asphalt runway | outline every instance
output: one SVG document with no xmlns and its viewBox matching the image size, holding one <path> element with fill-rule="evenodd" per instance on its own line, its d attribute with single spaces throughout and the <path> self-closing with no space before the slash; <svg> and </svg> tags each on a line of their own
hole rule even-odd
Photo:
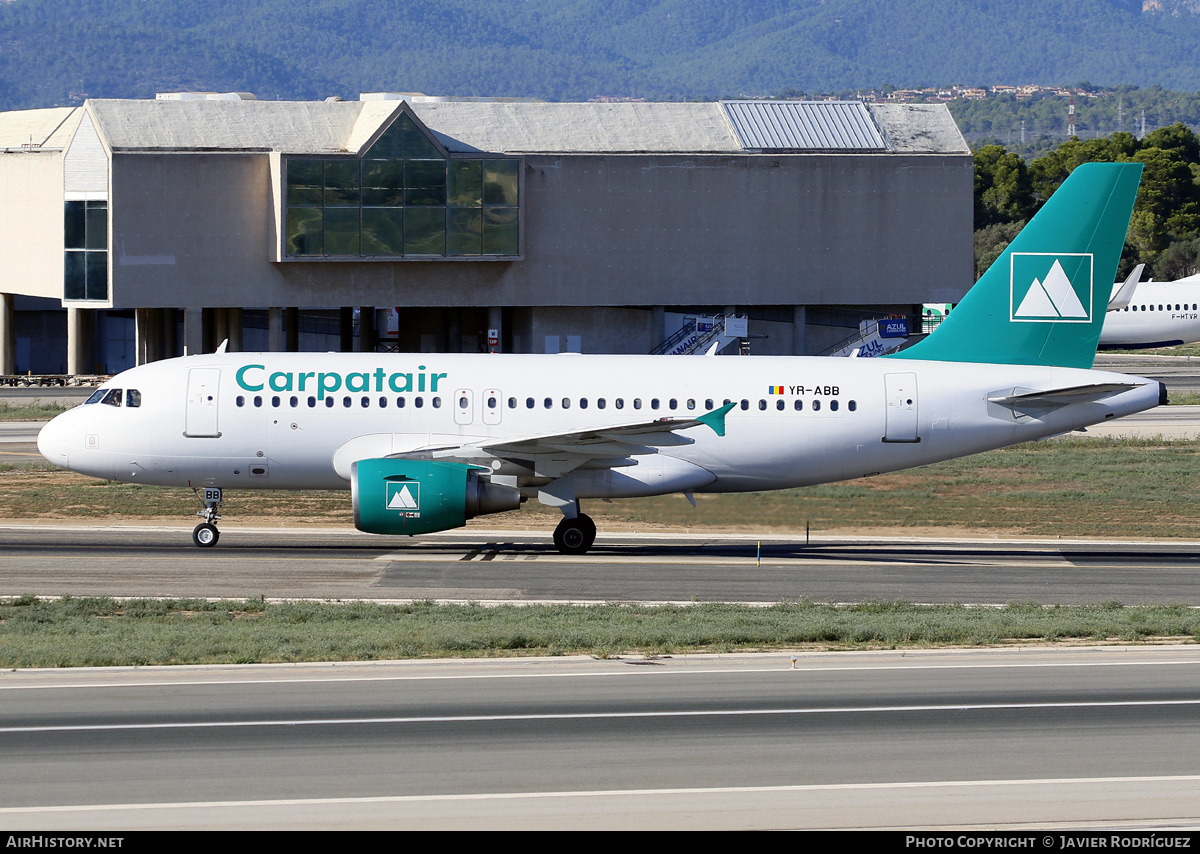
<svg viewBox="0 0 1200 854">
<path fill-rule="evenodd" d="M 821 602 L 895 601 L 988 604 L 1023 602 L 1078 604 L 1105 602 L 1200 604 L 1200 543 L 1126 542 L 890 538 L 787 540 L 758 540 L 746 536 L 600 534 L 593 551 L 583 557 L 562 556 L 553 549 L 548 532 L 499 532 L 473 528 L 417 538 L 377 537 L 343 529 L 260 529 L 223 526 L 221 541 L 212 550 L 192 547 L 189 527 L 35 525 L 0 524 L 0 595 L 229 597 L 506 602 L 673 602 L 718 601 L 768 603 L 805 598 Z"/>
<path fill-rule="evenodd" d="M 0 825 L 28 830 L 249 829 L 686 829 L 1140 827 L 1200 827 L 1200 728 L 1200 648 L 1178 647 L 843 653 L 778 655 L 599 660 L 578 658 L 229 667 L 53 670 L 0 672 Z"/>
</svg>

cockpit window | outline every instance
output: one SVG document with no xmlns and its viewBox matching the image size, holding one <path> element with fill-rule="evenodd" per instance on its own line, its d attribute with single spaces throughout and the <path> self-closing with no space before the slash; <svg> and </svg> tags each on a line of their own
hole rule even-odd
<svg viewBox="0 0 1200 854">
<path fill-rule="evenodd" d="M 107 392 L 107 389 L 98 389 L 90 395 L 88 399 L 84 403 L 84 405 L 93 404 L 99 402 Z"/>
<path fill-rule="evenodd" d="M 112 389 L 107 391 L 103 398 L 101 399 L 101 403 L 116 407 L 120 407 L 122 403 L 122 389 Z"/>
<path fill-rule="evenodd" d="M 141 399 L 140 391 L 135 389 L 128 389 L 126 392 L 125 403 L 126 407 L 135 408 L 140 407 Z"/>
</svg>

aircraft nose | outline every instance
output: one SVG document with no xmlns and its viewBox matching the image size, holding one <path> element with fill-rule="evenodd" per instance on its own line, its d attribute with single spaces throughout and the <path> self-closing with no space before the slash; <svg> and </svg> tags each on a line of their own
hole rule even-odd
<svg viewBox="0 0 1200 854">
<path fill-rule="evenodd" d="M 58 416 L 42 427 L 37 438 L 37 447 L 42 456 L 50 462 L 64 468 L 68 468 L 68 431 L 64 425 L 62 416 Z"/>
</svg>

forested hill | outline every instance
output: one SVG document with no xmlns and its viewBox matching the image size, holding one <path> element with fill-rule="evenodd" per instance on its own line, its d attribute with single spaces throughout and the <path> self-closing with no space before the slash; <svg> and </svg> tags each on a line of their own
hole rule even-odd
<svg viewBox="0 0 1200 854">
<path fill-rule="evenodd" d="M 891 84 L 904 86 L 1007 83 L 1160 85 L 1169 89 L 1200 91 L 1200 2 L 1193 0 L 743 0 L 242 0 L 3 0 L 0 4 L 0 110 L 78 103 L 83 97 L 149 97 L 155 92 L 189 89 L 254 92 L 261 98 L 353 97 L 360 91 L 397 90 L 449 95 L 533 96 L 553 100 L 584 100 L 604 96 L 672 99 L 826 93 Z"/>
</svg>

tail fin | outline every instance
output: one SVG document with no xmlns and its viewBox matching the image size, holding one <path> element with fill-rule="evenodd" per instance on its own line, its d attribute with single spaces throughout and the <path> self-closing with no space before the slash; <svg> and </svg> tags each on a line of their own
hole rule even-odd
<svg viewBox="0 0 1200 854">
<path fill-rule="evenodd" d="M 929 338 L 888 358 L 1091 368 L 1093 363 L 1140 179 L 1141 164 L 1091 163 L 1078 166 Z"/>
</svg>

